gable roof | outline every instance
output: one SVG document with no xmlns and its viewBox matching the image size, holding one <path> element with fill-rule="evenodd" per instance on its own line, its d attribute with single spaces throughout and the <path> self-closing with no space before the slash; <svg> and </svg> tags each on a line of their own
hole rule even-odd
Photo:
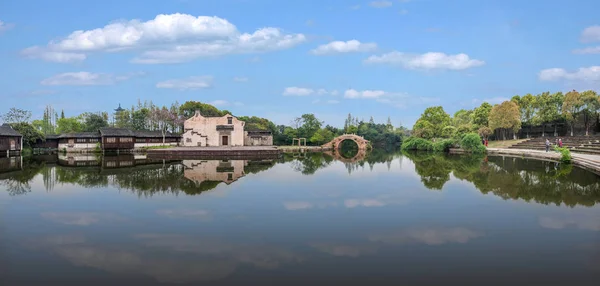
<svg viewBox="0 0 600 286">
<path fill-rule="evenodd" d="M 133 137 L 135 133 L 131 130 L 123 128 L 118 128 L 106 127 L 104 128 L 100 128 L 100 132 L 101 136 L 106 136 L 125 137 Z"/>
<path fill-rule="evenodd" d="M 6 124 L 2 124 L 4 125 L 0 125 L 0 136 L 15 136 L 22 137 L 22 135 L 13 129 L 10 125 Z"/>
<path fill-rule="evenodd" d="M 161 131 L 154 131 L 136 130 L 138 131 L 134 131 L 134 133 L 135 137 L 142 138 L 162 138 L 163 136 Z M 180 137 L 180 135 L 174 134 L 169 132 L 165 132 L 165 137 Z"/>
</svg>

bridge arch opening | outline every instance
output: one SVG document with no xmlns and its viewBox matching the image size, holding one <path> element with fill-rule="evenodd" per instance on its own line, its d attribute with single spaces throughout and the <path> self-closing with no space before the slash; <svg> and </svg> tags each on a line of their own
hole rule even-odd
<svg viewBox="0 0 600 286">
<path fill-rule="evenodd" d="M 359 145 L 355 140 L 349 139 L 344 139 L 340 141 L 336 151 L 338 152 L 341 157 L 348 159 L 354 158 L 359 152 Z"/>
</svg>

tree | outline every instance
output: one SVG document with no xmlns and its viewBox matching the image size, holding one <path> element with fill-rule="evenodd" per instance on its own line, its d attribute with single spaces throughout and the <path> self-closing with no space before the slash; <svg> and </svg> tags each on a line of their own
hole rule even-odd
<svg viewBox="0 0 600 286">
<path fill-rule="evenodd" d="M 81 123 L 78 118 L 74 117 L 65 117 L 67 118 L 62 118 L 58 120 L 57 125 L 57 132 L 60 133 L 69 133 L 80 132 L 84 129 Z"/>
<path fill-rule="evenodd" d="M 521 125 L 519 108 L 517 104 L 513 101 L 506 101 L 498 105 L 495 105 L 492 109 L 489 116 L 489 126 L 491 130 L 495 130 L 500 129 L 503 135 L 503 139 L 506 140 L 507 131 L 511 130 L 516 133 L 520 129 Z"/>
<path fill-rule="evenodd" d="M 64 111 L 65 110 L 61 110 L 61 114 L 60 118 L 63 119 L 65 118 Z"/>
<path fill-rule="evenodd" d="M 196 110 L 200 111 L 201 115 L 207 117 L 215 117 L 224 116 L 225 114 L 213 105 L 203 103 L 195 101 L 187 101 L 179 107 L 180 114 L 185 118 L 192 118 L 195 114 Z"/>
<path fill-rule="evenodd" d="M 136 110 L 132 113 L 131 120 L 131 124 L 133 129 L 136 130 L 144 130 L 148 129 L 147 122 L 149 118 L 150 111 L 146 108 L 142 108 L 137 110 Z"/>
<path fill-rule="evenodd" d="M 533 120 L 535 124 L 542 124 L 542 136 L 545 137 L 545 125 L 548 123 L 554 122 L 561 119 L 561 111 L 562 107 L 560 103 L 562 102 L 562 93 L 551 94 L 548 92 L 544 92 L 537 96 L 535 102 L 535 107 L 538 109 Z M 555 134 L 556 132 L 556 124 L 555 126 Z"/>
<path fill-rule="evenodd" d="M 585 129 L 586 129 L 586 136 L 590 135 L 589 134 L 589 130 L 590 124 L 592 119 L 597 117 L 597 113 L 600 108 L 600 99 L 595 91 L 589 90 L 581 93 L 580 96 L 582 104 L 582 111 Z"/>
<path fill-rule="evenodd" d="M 314 134 L 310 139 L 310 142 L 316 145 L 321 145 L 330 141 L 334 138 L 334 134 L 329 129 L 323 128 L 324 129 L 320 129 L 316 132 Z"/>
<path fill-rule="evenodd" d="M 485 127 L 480 127 L 478 130 L 478 134 L 482 137 L 487 138 L 493 133 L 491 129 L 489 127 L 483 126 Z"/>
<path fill-rule="evenodd" d="M 390 130 L 394 128 L 393 127 L 392 122 L 390 117 L 388 116 L 387 122 L 386 125 Z"/>
<path fill-rule="evenodd" d="M 472 117 L 472 123 L 476 125 L 477 128 L 490 126 L 488 121 L 489 115 L 492 109 L 492 107 L 489 103 L 485 102 L 483 102 L 480 107 L 476 108 L 473 112 Z"/>
<path fill-rule="evenodd" d="M 12 107 L 14 108 L 10 108 L 8 112 L 2 116 L 3 121 L 6 123 L 22 123 L 29 122 L 29 121 L 31 117 L 31 111 L 16 108 Z"/>
<path fill-rule="evenodd" d="M 531 127 L 532 123 L 532 120 L 535 114 L 536 99 L 533 95 L 529 94 L 526 94 L 526 95 L 520 98 L 519 105 L 521 115 L 521 119 L 522 123 L 526 124 Z M 529 129 L 527 132 L 527 138 L 529 138 Z"/>
<path fill-rule="evenodd" d="M 450 115 L 447 114 L 441 106 L 436 106 L 427 108 L 425 110 L 419 119 L 418 119 L 413 128 L 414 131 L 418 132 L 418 129 L 424 127 L 431 129 L 432 135 L 434 137 L 442 137 L 444 127 L 450 125 L 451 121 Z"/>
<path fill-rule="evenodd" d="M 18 132 L 23 136 L 23 145 L 27 147 L 31 147 L 39 140 L 44 140 L 44 135 L 41 131 L 37 130 L 34 126 L 28 123 L 24 122 L 14 123 L 10 124 L 13 129 Z"/>
<path fill-rule="evenodd" d="M 369 122 L 369 124 L 373 125 L 374 123 L 375 125 L 374 119 L 371 115 Z"/>
<path fill-rule="evenodd" d="M 323 123 L 316 118 L 314 114 L 304 114 L 299 118 L 296 120 L 301 124 L 298 128 L 298 136 L 302 137 L 303 138 L 311 138 L 321 127 Z"/>
<path fill-rule="evenodd" d="M 85 113 L 79 116 L 82 117 L 82 118 L 84 122 L 82 128 L 83 131 L 90 132 L 95 132 L 104 127 L 108 127 L 109 125 L 107 121 L 100 113 Z"/>
<path fill-rule="evenodd" d="M 567 93 L 564 100 L 562 108 L 562 112 L 570 126 L 570 133 L 572 137 L 574 134 L 573 130 L 577 114 L 579 113 L 583 105 L 583 100 L 582 102 L 581 95 L 575 90 L 574 90 Z"/>
</svg>

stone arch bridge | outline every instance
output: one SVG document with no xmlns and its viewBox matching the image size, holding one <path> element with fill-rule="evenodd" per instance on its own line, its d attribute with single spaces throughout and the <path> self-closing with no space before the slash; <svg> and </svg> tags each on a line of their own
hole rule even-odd
<svg viewBox="0 0 600 286">
<path fill-rule="evenodd" d="M 370 141 L 367 140 L 362 137 L 355 134 L 344 134 L 335 138 L 329 142 L 322 145 L 322 147 L 325 147 L 335 149 L 339 149 L 342 142 L 346 140 L 350 140 L 355 142 L 357 145 L 359 150 L 363 150 L 370 149 L 371 147 Z"/>
</svg>

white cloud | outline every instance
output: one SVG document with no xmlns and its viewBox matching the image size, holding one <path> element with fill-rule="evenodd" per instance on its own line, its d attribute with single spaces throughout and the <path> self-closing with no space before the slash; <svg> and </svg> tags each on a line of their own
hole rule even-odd
<svg viewBox="0 0 600 286">
<path fill-rule="evenodd" d="M 315 91 L 314 90 L 309 88 L 293 87 L 286 87 L 283 93 L 284 96 L 306 96 L 314 94 Z"/>
<path fill-rule="evenodd" d="M 369 3 L 370 6 L 376 8 L 385 8 L 390 7 L 394 4 L 390 1 L 373 1 Z"/>
<path fill-rule="evenodd" d="M 0 21 L 0 33 L 1 33 L 8 30 L 13 28 L 14 26 L 13 24 L 2 22 L 4 21 Z"/>
<path fill-rule="evenodd" d="M 600 42 L 600 25 L 596 25 L 585 28 L 581 35 L 580 40 L 585 43 L 594 42 Z"/>
<path fill-rule="evenodd" d="M 249 79 L 246 77 L 234 77 L 234 79 L 233 80 L 237 82 L 248 82 Z"/>
<path fill-rule="evenodd" d="M 314 104 L 322 103 L 325 104 L 337 104 L 341 102 L 337 100 L 326 100 L 324 101 L 320 99 L 316 99 L 311 102 Z"/>
<path fill-rule="evenodd" d="M 356 10 L 360 9 L 360 5 L 354 5 L 350 7 L 350 9 L 355 10 Z"/>
<path fill-rule="evenodd" d="M 351 40 L 346 42 L 342 41 L 333 41 L 325 45 L 321 45 L 315 49 L 311 50 L 311 53 L 315 55 L 324 55 L 340 53 L 361 52 L 365 52 L 372 51 L 378 48 L 376 43 L 362 43 L 357 40 Z"/>
<path fill-rule="evenodd" d="M 542 70 L 539 74 L 539 79 L 543 81 L 556 81 L 560 80 L 579 81 L 592 82 L 596 81 L 600 81 L 600 66 L 592 66 L 588 67 L 580 68 L 578 70 L 573 72 L 569 72 L 564 69 L 560 68 L 554 68 L 546 69 Z"/>
<path fill-rule="evenodd" d="M 410 229 L 397 232 L 388 233 L 384 234 L 370 235 L 368 240 L 375 242 L 379 242 L 389 244 L 407 244 L 420 243 L 430 245 L 440 245 L 454 243 L 464 244 L 471 240 L 484 236 L 482 232 L 470 230 L 465 228 L 458 227 L 456 228 L 428 228 Z"/>
<path fill-rule="evenodd" d="M 157 83 L 156 86 L 158 88 L 167 88 L 183 90 L 198 89 L 204 89 L 212 87 L 213 77 L 211 76 L 195 76 L 182 79 L 172 79 Z"/>
<path fill-rule="evenodd" d="M 576 54 L 600 54 L 600 46 L 595 46 L 597 47 L 590 47 L 579 49 L 573 50 L 573 53 Z"/>
<path fill-rule="evenodd" d="M 21 54 L 27 58 L 36 59 L 41 59 L 47 61 L 61 63 L 72 63 L 84 61 L 87 57 L 85 54 L 81 53 L 64 52 L 56 51 L 48 51 L 38 47 L 32 47 L 24 49 Z"/>
<path fill-rule="evenodd" d="M 480 60 L 472 59 L 467 55 L 463 53 L 454 55 L 448 55 L 444 53 L 434 52 L 430 52 L 423 54 L 411 54 L 395 51 L 379 56 L 373 55 L 366 59 L 364 62 L 368 64 L 383 64 L 398 65 L 408 69 L 419 69 L 430 70 L 434 69 L 447 70 L 462 70 L 483 65 L 486 63 Z"/>
<path fill-rule="evenodd" d="M 341 103 L 337 100 L 327 100 L 326 103 L 329 104 L 336 104 Z"/>
<path fill-rule="evenodd" d="M 358 91 L 353 89 L 349 89 L 345 91 L 344 96 L 346 98 L 352 98 L 350 99 L 359 98 L 379 98 L 387 94 L 389 94 L 384 91 L 380 90 L 370 90 Z"/>
<path fill-rule="evenodd" d="M 131 62 L 148 64 L 165 63 L 176 63 L 188 61 L 201 57 L 219 56 L 230 54 L 260 53 L 291 48 L 307 40 L 303 34 L 288 34 L 277 28 L 269 27 L 261 28 L 252 33 L 242 33 L 237 30 L 236 26 L 224 19 L 218 17 L 200 16 L 196 17 L 191 15 L 178 14 L 158 15 L 153 19 L 145 22 L 138 20 L 120 21 L 109 24 L 101 28 L 85 31 L 81 30 L 75 31 L 63 39 L 50 42 L 44 47 L 35 46 L 24 50 L 23 54 L 28 57 L 52 61 L 63 62 L 85 59 L 87 54 L 93 52 L 116 52 L 126 50 L 143 50 L 141 54 Z"/>
<path fill-rule="evenodd" d="M 79 86 L 102 85 L 110 85 L 115 83 L 118 81 L 125 80 L 129 78 L 129 76 L 116 76 L 109 74 L 98 73 L 82 72 L 70 72 L 66 73 L 58 74 L 43 80 L 41 82 L 42 85 L 50 85 L 55 86 L 66 85 Z"/>
</svg>

